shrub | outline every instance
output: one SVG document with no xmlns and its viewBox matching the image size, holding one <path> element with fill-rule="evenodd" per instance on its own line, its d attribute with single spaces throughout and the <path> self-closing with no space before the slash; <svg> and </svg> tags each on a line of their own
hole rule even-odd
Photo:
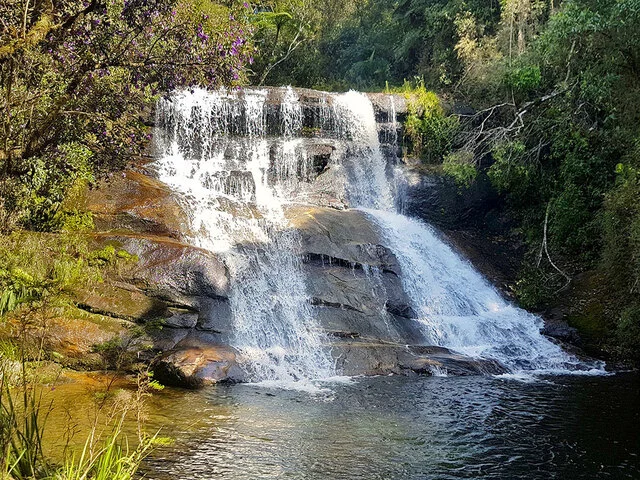
<svg viewBox="0 0 640 480">
<path fill-rule="evenodd" d="M 52 234 L 23 231 L 0 237 L 0 317 L 24 304 L 36 305 L 44 301 L 64 304 L 70 302 L 70 295 L 77 287 L 102 282 L 102 274 L 105 268 L 118 268 L 123 264 L 138 261 L 136 256 L 110 245 L 98 250 L 91 250 L 87 239 L 81 235 L 68 233 Z"/>
<path fill-rule="evenodd" d="M 443 163 L 443 169 L 444 173 L 452 177 L 459 186 L 469 187 L 476 178 L 478 173 L 474 160 L 474 156 L 472 152 L 462 150 L 462 151 L 453 152 L 445 156 Z"/>
<path fill-rule="evenodd" d="M 630 358 L 636 361 L 640 361 L 640 305 L 633 305 L 623 310 L 616 328 L 616 336 L 620 350 L 623 356 Z"/>
<path fill-rule="evenodd" d="M 404 126 L 405 135 L 409 140 L 410 149 L 412 154 L 423 159 L 426 163 L 439 163 L 450 150 L 459 126 L 459 119 L 454 115 L 447 115 L 437 95 L 433 92 L 427 90 L 421 82 L 414 89 L 407 82 L 401 90 L 407 98 L 408 102 L 407 110 L 408 114 Z"/>
<path fill-rule="evenodd" d="M 524 97 L 536 91 L 540 87 L 542 78 L 540 67 L 536 65 L 526 65 L 521 67 L 513 68 L 507 71 L 505 81 L 506 86 L 511 89 L 520 96 Z"/>
<path fill-rule="evenodd" d="M 534 175 L 532 167 L 524 162 L 523 158 L 526 151 L 524 143 L 517 141 L 504 141 L 494 146 L 492 150 L 494 161 L 487 173 L 493 185 L 499 193 L 508 193 L 510 197 L 518 202 L 528 201 L 527 192 Z"/>
</svg>

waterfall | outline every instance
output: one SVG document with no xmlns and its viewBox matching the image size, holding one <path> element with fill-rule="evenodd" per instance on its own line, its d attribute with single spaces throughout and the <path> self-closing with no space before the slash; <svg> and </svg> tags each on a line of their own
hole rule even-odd
<svg viewBox="0 0 640 480">
<path fill-rule="evenodd" d="M 350 199 L 353 206 L 366 212 L 378 227 L 386 245 L 396 256 L 402 272 L 402 283 L 427 337 L 434 344 L 478 358 L 489 358 L 497 360 L 513 372 L 530 371 L 555 373 L 566 372 L 596 371 L 602 367 L 602 362 L 586 363 L 569 354 L 541 334 L 542 322 L 540 318 L 505 301 L 493 286 L 465 260 L 458 256 L 448 244 L 427 224 L 402 214 L 402 173 L 397 169 L 385 169 L 381 161 L 382 157 L 371 102 L 367 96 L 353 92 L 342 98 L 346 109 L 351 115 L 351 121 L 359 126 L 352 129 L 358 150 L 366 153 L 358 157 L 359 164 L 350 178 Z M 395 105 L 390 110 L 395 117 Z"/>
<path fill-rule="evenodd" d="M 348 177 L 348 197 L 351 205 L 365 208 L 384 209 L 390 209 L 394 202 L 390 183 L 387 179 L 387 163 L 379 147 L 378 133 L 373 106 L 365 94 L 353 91 L 337 96 L 334 104 L 337 117 L 343 125 L 340 129 L 341 138 L 351 140 L 348 146 L 349 151 L 345 158 Z"/>
<path fill-rule="evenodd" d="M 507 302 L 467 261 L 458 256 L 436 231 L 424 222 L 402 215 L 404 177 L 395 156 L 396 144 L 392 155 L 383 155 L 374 109 L 368 95 L 352 91 L 344 94 L 320 94 L 312 115 L 304 111 L 295 90 L 289 87 L 281 89 L 209 92 L 201 89 L 177 92 L 158 102 L 155 139 L 157 154 L 156 166 L 160 179 L 179 193 L 190 208 L 191 243 L 222 256 L 230 276 L 229 303 L 233 317 L 232 345 L 241 353 L 250 380 L 305 381 L 336 375 L 328 342 L 313 312 L 302 267 L 300 234 L 285 217 L 286 204 L 317 201 L 310 186 L 323 178 L 331 184 L 343 182 L 346 204 L 361 210 L 376 227 L 385 246 L 395 255 L 401 271 L 402 286 L 428 342 L 474 357 L 495 359 L 512 371 L 583 371 L 595 366 L 583 363 L 540 334 L 541 319 Z M 327 165 L 317 165 L 306 149 L 309 144 L 325 146 L 328 141 L 333 152 Z M 397 142 L 395 104 L 390 96 L 388 141 Z M 363 266 L 373 285 L 380 274 L 376 267 Z M 322 175 L 330 167 L 332 177 Z"/>
<path fill-rule="evenodd" d="M 242 353 L 251 381 L 276 380 L 286 382 L 333 376 L 333 363 L 329 353 L 323 346 L 323 336 L 313 317 L 300 264 L 300 239 L 284 216 L 283 206 L 288 196 L 297 186 L 298 172 L 307 170 L 306 158 L 297 154 L 298 141 L 290 139 L 302 126 L 301 112 L 293 89 L 287 89 L 281 106 L 282 136 L 275 141 L 268 138 L 265 111 L 266 92 L 261 90 L 238 92 L 209 92 L 198 89 L 190 92 L 184 91 L 160 102 L 157 109 L 156 143 L 158 152 L 156 166 L 160 179 L 183 195 L 191 213 L 192 244 L 222 254 L 231 278 L 230 306 L 234 319 L 232 344 Z"/>
</svg>

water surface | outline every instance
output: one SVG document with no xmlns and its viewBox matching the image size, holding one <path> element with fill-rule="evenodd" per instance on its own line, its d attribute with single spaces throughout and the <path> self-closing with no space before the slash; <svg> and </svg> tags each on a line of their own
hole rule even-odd
<svg viewBox="0 0 640 480">
<path fill-rule="evenodd" d="M 640 381 L 637 375 L 621 374 L 608 377 L 550 377 L 529 383 L 492 377 L 382 377 L 358 379 L 350 384 L 332 384 L 331 391 L 312 395 L 306 392 L 272 389 L 250 385 L 220 386 L 203 391 L 187 393 L 170 391 L 155 396 L 152 423 L 174 425 L 164 431 L 177 437 L 176 445 L 155 453 L 143 466 L 147 478 L 159 480 L 178 479 L 250 479 L 254 478 L 333 479 L 556 479 L 640 478 L 639 446 L 640 442 Z"/>
</svg>

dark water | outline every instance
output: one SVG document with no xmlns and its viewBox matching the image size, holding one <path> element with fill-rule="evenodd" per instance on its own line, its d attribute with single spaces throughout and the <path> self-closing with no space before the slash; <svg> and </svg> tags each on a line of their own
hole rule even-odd
<svg viewBox="0 0 640 480">
<path fill-rule="evenodd" d="M 177 479 L 242 479 L 265 478 L 309 479 L 610 479 L 640 478 L 640 378 L 633 373 L 606 377 L 553 377 L 531 383 L 487 377 L 423 378 L 385 377 L 360 379 L 351 384 L 331 385 L 332 393 L 317 394 L 264 388 L 247 385 L 221 386 L 199 393 L 166 393 L 154 400 L 171 416 L 154 418 L 154 422 L 168 422 L 170 426 L 163 432 L 179 438 L 175 446 L 156 452 L 143 467 L 147 478 L 160 480 Z M 184 429 L 186 418 L 197 420 L 196 424 Z M 175 421 L 176 412 L 183 412 L 182 422 Z"/>
</svg>

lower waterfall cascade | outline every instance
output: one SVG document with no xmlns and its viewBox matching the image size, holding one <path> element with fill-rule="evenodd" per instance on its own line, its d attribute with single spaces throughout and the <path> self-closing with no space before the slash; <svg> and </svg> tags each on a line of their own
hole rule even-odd
<svg viewBox="0 0 640 480">
<path fill-rule="evenodd" d="M 156 110 L 155 165 L 159 178 L 179 194 L 190 212 L 191 243 L 222 256 L 229 273 L 231 288 L 229 303 L 233 318 L 233 335 L 229 341 L 248 361 L 244 364 L 250 381 L 295 382 L 329 378 L 338 375 L 327 337 L 313 313 L 301 258 L 300 234 L 286 217 L 286 207 L 296 204 L 315 204 L 320 196 L 311 185 L 332 172 L 331 184 L 343 183 L 344 194 L 330 200 L 362 212 L 398 261 L 403 289 L 416 315 L 414 319 L 430 345 L 444 347 L 467 356 L 495 360 L 512 373 L 602 373 L 603 363 L 581 361 L 541 334 L 542 319 L 507 302 L 487 280 L 453 250 L 430 225 L 401 214 L 403 173 L 396 156 L 398 138 L 393 97 L 389 96 L 388 136 L 392 154 L 386 155 L 380 143 L 380 129 L 370 97 L 354 91 L 341 94 L 323 93 L 312 109 L 313 115 L 305 115 L 296 90 L 287 87 L 276 89 L 248 89 L 233 91 L 180 90 L 160 100 Z M 306 151 L 308 143 L 330 144 L 331 155 L 326 166 Z M 447 374 L 436 368 L 432 374 Z"/>
</svg>

